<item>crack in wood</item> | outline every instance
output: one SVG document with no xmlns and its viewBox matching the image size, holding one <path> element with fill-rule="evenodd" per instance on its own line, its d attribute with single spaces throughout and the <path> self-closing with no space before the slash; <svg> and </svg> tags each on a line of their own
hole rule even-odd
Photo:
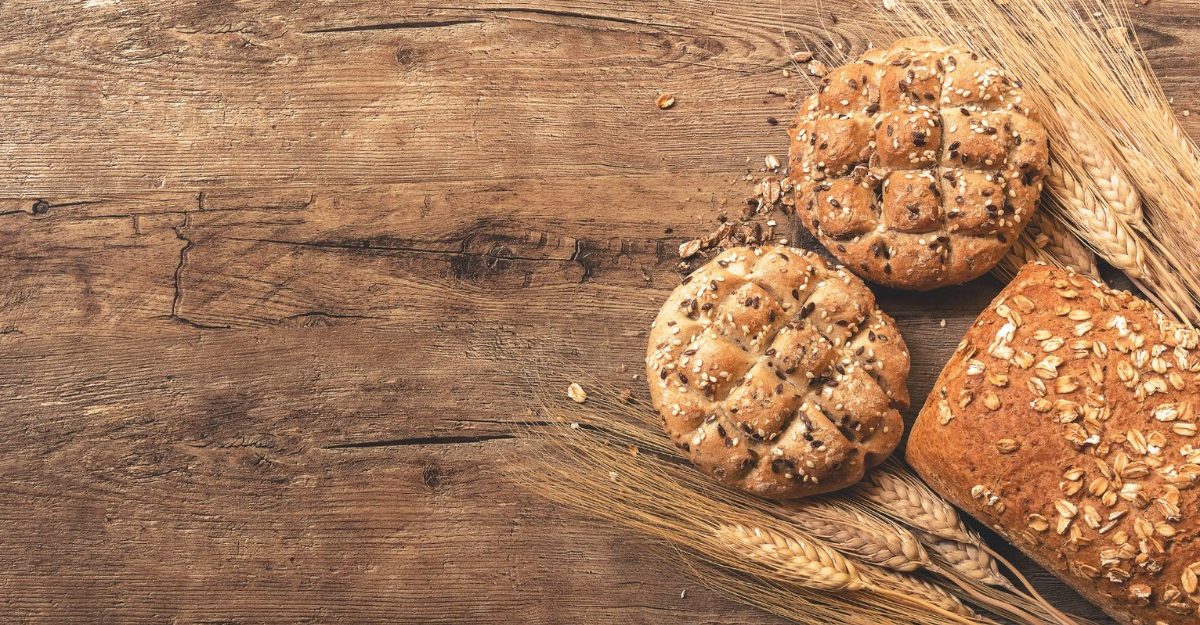
<svg viewBox="0 0 1200 625">
<path fill-rule="evenodd" d="M 179 312 L 179 308 L 182 301 L 182 277 L 188 254 L 194 246 L 194 242 L 182 232 L 189 227 L 191 212 L 184 212 L 182 224 L 173 227 L 176 237 L 185 243 L 180 250 L 179 261 L 174 272 L 174 279 L 173 286 L 174 290 L 171 308 L 168 318 L 198 329 L 229 329 L 229 325 L 217 325 L 200 323 L 182 316 Z M 198 203 L 203 203 L 203 193 L 199 195 Z"/>
<path fill-rule="evenodd" d="M 317 319 L 356 319 L 360 320 L 373 319 L 378 319 L 379 317 L 366 315 L 352 314 L 336 313 L 324 311 L 307 311 L 286 316 L 280 319 L 277 323 L 285 323 L 289 321 L 308 318 Z"/>
<path fill-rule="evenodd" d="M 297 241 L 277 239 L 238 237 L 227 237 L 228 240 L 257 243 L 264 243 L 312 248 L 317 249 L 375 252 L 389 252 L 471 257 L 480 258 L 491 258 L 499 260 L 515 260 L 537 262 L 578 262 L 574 256 L 568 259 L 522 256 L 489 252 L 475 252 L 463 250 L 446 250 L 432 249 L 409 246 L 380 244 L 367 240 L 341 241 Z"/>
<path fill-rule="evenodd" d="M 522 7 L 484 7 L 471 9 L 464 8 L 461 10 L 475 10 L 492 13 L 504 13 L 531 14 L 555 17 L 562 17 L 622 24 L 643 26 L 657 28 L 687 28 L 683 25 L 631 18 L 590 13 L 577 11 Z"/>
<path fill-rule="evenodd" d="M 427 21 L 395 22 L 322 28 L 303 32 L 307 34 L 319 34 L 389 30 L 412 29 L 439 28 L 468 24 L 483 23 L 483 20 L 472 18 Z"/>
<path fill-rule="evenodd" d="M 321 448 L 326 450 L 371 448 L 382 447 L 474 444 L 497 440 L 508 440 L 516 437 L 510 434 L 482 434 L 480 435 L 438 436 L 418 437 L 342 443 L 324 446 Z"/>
</svg>

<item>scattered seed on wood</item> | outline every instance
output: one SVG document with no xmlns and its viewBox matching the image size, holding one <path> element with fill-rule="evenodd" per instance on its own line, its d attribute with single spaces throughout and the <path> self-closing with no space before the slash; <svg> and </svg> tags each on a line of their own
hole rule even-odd
<svg viewBox="0 0 1200 625">
<path fill-rule="evenodd" d="M 673 94 L 665 93 L 659 96 L 656 100 L 656 105 L 659 109 L 664 110 L 672 108 L 675 103 L 675 98 Z"/>
</svg>

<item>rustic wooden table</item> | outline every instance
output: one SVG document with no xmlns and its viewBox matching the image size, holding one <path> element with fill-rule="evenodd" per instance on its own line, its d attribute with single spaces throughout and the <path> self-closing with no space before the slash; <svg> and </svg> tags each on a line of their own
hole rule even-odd
<svg viewBox="0 0 1200 625">
<path fill-rule="evenodd" d="M 601 377 L 626 378 L 639 369 L 648 323 L 676 279 L 676 245 L 710 229 L 716 214 L 744 201 L 748 163 L 786 151 L 787 102 L 771 88 L 808 92 L 807 82 L 781 73 L 795 47 L 864 49 L 875 28 L 850 1 L 622 3 L 610 0 L 472 3 L 446 8 L 377 0 L 294 3 L 271 0 L 176 2 L 10 0 L 0 3 L 0 150 L 0 616 L 4 623 L 768 623 L 773 619 L 710 594 L 633 537 L 531 498 L 500 476 L 506 458 L 523 453 L 506 422 L 524 415 L 529 399 L 523 373 L 533 363 L 565 359 Z M 989 279 L 923 296 L 880 290 L 881 305 L 898 319 L 913 349 L 915 395 L 922 398 L 949 350 L 998 285 Z M 1157 0 L 1133 12 L 1152 60 L 1177 108 L 1200 109 L 1200 7 L 1195 0 Z M 1069 608 L 1082 605 L 1059 585 L 1043 579 L 1042 586 Z M 676 107 L 658 111 L 653 100 L 663 91 L 676 93 Z M 1197 115 L 1182 120 L 1198 136 Z"/>
</svg>

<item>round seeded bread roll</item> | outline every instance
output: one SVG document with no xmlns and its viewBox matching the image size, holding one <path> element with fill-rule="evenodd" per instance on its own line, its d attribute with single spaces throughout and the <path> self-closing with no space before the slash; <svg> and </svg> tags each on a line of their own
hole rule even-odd
<svg viewBox="0 0 1200 625">
<path fill-rule="evenodd" d="M 1048 136 L 1024 97 L 1019 84 L 994 63 L 962 47 L 927 38 L 909 38 L 897 41 L 890 48 L 868 50 L 859 61 L 833 70 L 822 79 L 817 92 L 802 104 L 795 127 L 791 129 L 790 172 L 795 191 L 797 212 L 806 228 L 847 267 L 868 280 L 897 288 L 923 290 L 968 281 L 990 270 L 1009 250 L 1034 213 L 1048 165 Z"/>
<path fill-rule="evenodd" d="M 784 499 L 797 498 L 840 489 L 859 481 L 866 470 L 884 460 L 897 445 L 904 426 L 899 411 L 908 406 L 909 353 L 891 318 L 876 308 L 874 296 L 861 280 L 844 269 L 831 269 L 819 256 L 786 246 L 729 249 L 689 276 L 671 295 L 652 326 L 646 358 L 652 400 L 674 442 L 703 470 L 729 484 L 761 496 Z"/>
</svg>

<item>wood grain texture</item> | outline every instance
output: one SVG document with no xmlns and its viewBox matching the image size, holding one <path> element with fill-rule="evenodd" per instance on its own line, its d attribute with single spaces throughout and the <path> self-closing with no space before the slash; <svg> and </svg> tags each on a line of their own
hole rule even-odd
<svg viewBox="0 0 1200 625">
<path fill-rule="evenodd" d="M 563 363 L 641 391 L 638 373 L 648 323 L 674 284 L 677 245 L 708 230 L 719 212 L 736 213 L 748 190 L 741 177 L 767 153 L 784 154 L 789 105 L 771 89 L 809 90 L 806 80 L 782 76 L 790 49 L 858 52 L 877 30 L 868 13 L 845 1 L 764 6 L 740 2 L 465 2 L 453 7 L 372 1 L 296 4 L 274 0 L 0 2 L 0 128 L 0 416 L 0 619 L 7 623 L 775 623 L 702 589 L 644 542 L 533 498 L 504 479 L 505 466 L 536 449 L 513 435 L 509 424 L 526 416 L 540 363 Z M 950 349 L 998 286 L 988 279 L 925 296 L 877 290 L 913 348 L 913 397 L 923 398 Z M 1157 1 L 1134 12 L 1156 68 L 1179 108 L 1200 109 L 1196 70 L 1200 9 L 1191 1 Z M 1040 576 L 1038 583 L 1066 607 L 1086 609 L 1059 584 Z M 652 103 L 662 91 L 676 94 L 677 106 L 661 112 Z M 1195 115 L 1184 120 L 1194 137 L 1200 133 Z"/>
</svg>

